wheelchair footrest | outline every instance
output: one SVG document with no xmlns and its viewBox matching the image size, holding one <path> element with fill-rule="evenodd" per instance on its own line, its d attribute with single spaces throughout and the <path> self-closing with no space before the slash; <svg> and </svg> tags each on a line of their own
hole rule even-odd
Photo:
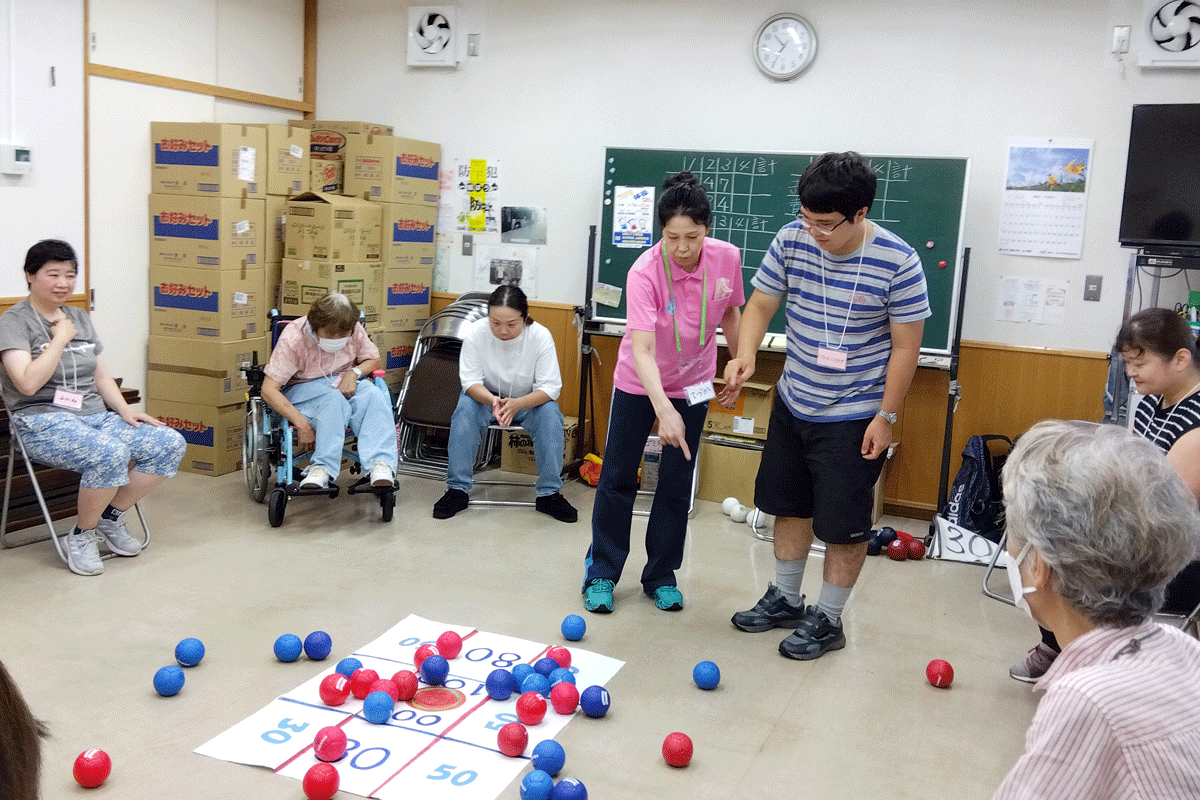
<svg viewBox="0 0 1200 800">
<path fill-rule="evenodd" d="M 341 487 L 335 484 L 325 488 L 301 488 L 299 481 L 288 484 L 286 491 L 288 496 L 327 496 L 331 498 L 335 498 L 340 494 Z"/>
<path fill-rule="evenodd" d="M 391 491 L 398 491 L 398 483 L 394 480 L 391 486 L 376 487 L 371 484 L 369 476 L 364 476 L 350 486 L 347 491 L 350 494 L 370 493 L 378 495 Z"/>
</svg>

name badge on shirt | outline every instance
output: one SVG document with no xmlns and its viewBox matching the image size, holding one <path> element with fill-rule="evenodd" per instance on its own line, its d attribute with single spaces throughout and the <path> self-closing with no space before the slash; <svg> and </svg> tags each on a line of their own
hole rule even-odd
<svg viewBox="0 0 1200 800">
<path fill-rule="evenodd" d="M 53 400 L 53 405 L 65 408 L 78 410 L 82 408 L 83 394 L 71 392 L 61 389 L 56 389 Z"/>
<path fill-rule="evenodd" d="M 691 406 L 710 401 L 716 397 L 712 381 L 705 382 L 686 387 L 685 391 L 688 404 Z"/>
<path fill-rule="evenodd" d="M 817 365 L 841 371 L 845 371 L 847 367 L 847 351 L 835 350 L 819 346 L 817 354 Z"/>
</svg>

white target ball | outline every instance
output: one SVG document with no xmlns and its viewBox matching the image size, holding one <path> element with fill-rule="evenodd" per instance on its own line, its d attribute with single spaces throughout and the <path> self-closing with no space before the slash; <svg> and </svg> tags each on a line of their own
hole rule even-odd
<svg viewBox="0 0 1200 800">
<path fill-rule="evenodd" d="M 772 520 L 771 516 L 760 509 L 756 507 L 749 511 L 745 522 L 754 530 L 762 530 L 767 528 Z"/>
<path fill-rule="evenodd" d="M 739 505 L 737 498 L 733 497 L 726 497 L 722 503 L 722 510 L 725 515 L 732 515 L 733 510 Z"/>
<path fill-rule="evenodd" d="M 746 521 L 749 510 L 742 504 L 738 503 L 730 513 L 731 519 L 736 522 L 742 522 Z"/>
</svg>

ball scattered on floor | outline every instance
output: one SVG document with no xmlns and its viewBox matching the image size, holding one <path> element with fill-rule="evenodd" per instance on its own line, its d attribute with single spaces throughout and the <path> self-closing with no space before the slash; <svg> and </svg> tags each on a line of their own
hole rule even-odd
<svg viewBox="0 0 1200 800">
<path fill-rule="evenodd" d="M 342 728 L 337 726 L 327 726 L 320 729 L 313 740 L 313 750 L 317 759 L 326 762 L 333 762 L 343 757 L 347 749 L 348 743 L 348 737 Z"/>
<path fill-rule="evenodd" d="M 722 510 L 725 515 L 731 515 L 733 510 L 739 503 L 736 497 L 726 497 L 722 502 Z"/>
<path fill-rule="evenodd" d="M 440 686 L 444 684 L 448 676 L 449 670 L 448 660 L 444 656 L 440 655 L 431 655 L 424 660 L 420 668 L 422 676 L 429 685 L 434 686 Z"/>
<path fill-rule="evenodd" d="M 544 771 L 535 769 L 523 778 L 520 787 L 520 796 L 522 800 L 550 800 L 554 782 L 552 777 Z"/>
<path fill-rule="evenodd" d="M 567 669 L 571 668 L 572 658 L 570 650 L 562 646 L 550 646 L 547 651 L 547 656 L 557 662 L 559 667 Z"/>
<path fill-rule="evenodd" d="M 580 706 L 587 716 L 593 718 L 599 718 L 605 716 L 610 707 L 610 696 L 607 690 L 598 685 L 592 685 L 583 690 L 580 696 Z"/>
<path fill-rule="evenodd" d="M 882 552 L 883 546 L 878 531 L 873 531 L 868 538 L 867 543 L 867 555 L 872 556 L 877 556 Z"/>
<path fill-rule="evenodd" d="M 205 648 L 202 642 L 198 639 L 189 637 L 182 640 L 178 643 L 175 649 L 175 657 L 178 664 L 182 667 L 192 667 L 198 665 L 205 655 Z"/>
<path fill-rule="evenodd" d="M 908 542 L 906 547 L 908 560 L 921 560 L 925 555 L 926 549 L 923 541 L 914 538 Z"/>
<path fill-rule="evenodd" d="M 510 672 L 501 668 L 491 671 L 485 681 L 485 690 L 492 699 L 500 701 L 507 700 L 515 690 L 514 686 L 515 680 Z"/>
<path fill-rule="evenodd" d="M 911 541 L 915 538 L 910 534 L 903 531 L 896 531 L 896 535 L 898 539 L 906 543 Z"/>
<path fill-rule="evenodd" d="M 335 668 L 335 671 L 349 678 L 353 675 L 355 671 L 362 668 L 362 663 L 359 659 L 352 657 L 348 657 L 341 660 Z"/>
<path fill-rule="evenodd" d="M 397 703 L 400 699 L 399 687 L 391 680 L 386 678 L 381 678 L 372 683 L 368 692 L 383 691 L 392 697 Z"/>
<path fill-rule="evenodd" d="M 903 540 L 895 539 L 887 545 L 886 552 L 890 559 L 898 561 L 904 561 L 907 557 L 907 545 Z"/>
<path fill-rule="evenodd" d="M 339 706 L 345 703 L 351 692 L 350 680 L 345 675 L 336 672 L 323 678 L 319 686 L 319 695 L 323 703 L 328 706 Z"/>
<path fill-rule="evenodd" d="M 393 713 L 395 706 L 395 702 L 390 695 L 382 691 L 376 691 L 367 695 L 363 703 L 363 716 L 367 721 L 377 725 L 386 723 Z"/>
<path fill-rule="evenodd" d="M 110 757 L 105 751 L 97 749 L 88 749 L 78 755 L 73 766 L 73 776 L 76 782 L 83 788 L 94 788 L 100 786 L 110 774 L 112 765 Z"/>
<path fill-rule="evenodd" d="M 419 681 L 417 676 L 412 670 L 400 670 L 393 674 L 391 680 L 397 687 L 399 692 L 398 701 L 404 701 L 411 700 L 415 695 L 419 688 Z"/>
<path fill-rule="evenodd" d="M 747 521 L 750 511 L 747 507 L 739 503 L 737 503 L 730 512 L 730 516 L 733 521 L 739 523 Z"/>
<path fill-rule="evenodd" d="M 694 681 L 699 688 L 706 690 L 711 690 L 716 688 L 720 681 L 720 671 L 718 666 L 714 662 L 705 660 L 698 663 L 693 670 L 693 677 Z"/>
<path fill-rule="evenodd" d="M 418 672 L 425 659 L 432 655 L 440 655 L 436 646 L 432 644 L 425 644 L 418 647 L 414 654 L 414 666 Z"/>
<path fill-rule="evenodd" d="M 445 631 L 436 639 L 436 646 L 440 655 L 448 659 L 456 659 L 461 652 L 463 644 L 462 638 L 457 632 L 451 631 Z"/>
<path fill-rule="evenodd" d="M 299 657 L 303 650 L 303 644 L 299 637 L 293 634 L 284 634 L 277 638 L 274 644 L 274 653 L 277 659 L 282 662 L 288 663 L 296 661 Z"/>
<path fill-rule="evenodd" d="M 323 660 L 328 657 L 332 649 L 332 641 L 330 636 L 326 632 L 317 630 L 309 634 L 304 641 L 303 649 L 308 658 L 312 660 L 319 661 Z"/>
<path fill-rule="evenodd" d="M 673 767 L 684 767 L 688 765 L 693 755 L 693 744 L 690 738 L 686 734 L 679 732 L 673 732 L 666 737 L 662 746 L 662 752 L 665 762 Z"/>
<path fill-rule="evenodd" d="M 185 679 L 183 671 L 179 666 L 171 665 L 160 668 L 154 675 L 153 684 L 157 693 L 164 697 L 170 697 L 176 695 L 184 687 Z"/>
<path fill-rule="evenodd" d="M 948 688 L 953 681 L 954 673 L 952 666 L 946 661 L 941 659 L 934 659 L 929 662 L 926 669 L 926 676 L 930 684 L 939 688 Z"/>
<path fill-rule="evenodd" d="M 379 679 L 379 675 L 374 669 L 366 668 L 361 668 L 352 675 L 350 681 L 351 690 L 355 698 L 360 699 L 365 699 L 370 692 L 370 687 Z"/>
<path fill-rule="evenodd" d="M 535 692 L 525 692 L 518 699 L 516 705 L 517 716 L 524 725 L 538 725 L 544 717 L 547 710 L 547 705 L 545 697 Z"/>
<path fill-rule="evenodd" d="M 531 760 L 534 769 L 544 771 L 553 777 L 558 775 L 564 766 L 566 755 L 562 745 L 551 739 L 540 741 L 533 749 Z"/>
<path fill-rule="evenodd" d="M 885 547 L 893 541 L 897 539 L 897 534 L 894 528 L 889 526 L 885 526 L 880 529 L 879 534 L 880 541 L 882 546 Z"/>
<path fill-rule="evenodd" d="M 578 690 L 573 683 L 563 682 L 551 688 L 550 701 L 556 713 L 563 715 L 573 714 L 578 706 L 580 697 Z"/>
<path fill-rule="evenodd" d="M 503 725 L 497 735 L 498 747 L 503 754 L 509 757 L 518 757 L 522 755 L 528 743 L 528 731 L 521 723 L 514 722 Z"/>
<path fill-rule="evenodd" d="M 559 667 L 551 672 L 548 678 L 551 689 L 559 683 L 566 682 L 573 684 L 577 681 L 570 669 Z"/>
<path fill-rule="evenodd" d="M 564 638 L 570 641 L 578 641 L 582 639 L 586 631 L 586 622 L 580 615 L 572 614 L 565 617 L 561 625 L 561 632 Z"/>
<path fill-rule="evenodd" d="M 544 676 L 540 674 L 535 673 L 525 677 L 521 683 L 520 690 L 522 693 L 533 692 L 546 696 L 548 695 L 551 687 L 548 679 Z"/>
<path fill-rule="evenodd" d="M 566 778 L 557 782 L 551 792 L 551 800 L 586 800 L 588 795 L 586 788 L 582 782 L 574 778 Z"/>
<path fill-rule="evenodd" d="M 336 768 L 332 764 L 318 763 L 308 769 L 302 781 L 302 788 L 307 800 L 330 800 L 337 793 L 340 783 L 340 776 Z"/>
</svg>

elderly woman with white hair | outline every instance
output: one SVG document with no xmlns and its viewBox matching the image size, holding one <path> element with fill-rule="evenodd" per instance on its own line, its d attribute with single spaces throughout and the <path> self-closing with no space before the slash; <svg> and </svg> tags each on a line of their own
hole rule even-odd
<svg viewBox="0 0 1200 800">
<path fill-rule="evenodd" d="M 997 790 L 995 800 L 1023 798 L 1176 800 L 1200 796 L 1200 644 L 1179 630 L 1153 621 L 1170 579 L 1200 552 L 1200 511 L 1188 486 L 1155 445 L 1118 427 L 1058 421 L 1040 422 L 1022 436 L 1002 469 L 1007 516 L 1007 571 L 1018 606 L 1056 634 L 1063 651 L 1035 686 L 1045 692 L 1026 736 L 1026 750 Z"/>
</svg>

